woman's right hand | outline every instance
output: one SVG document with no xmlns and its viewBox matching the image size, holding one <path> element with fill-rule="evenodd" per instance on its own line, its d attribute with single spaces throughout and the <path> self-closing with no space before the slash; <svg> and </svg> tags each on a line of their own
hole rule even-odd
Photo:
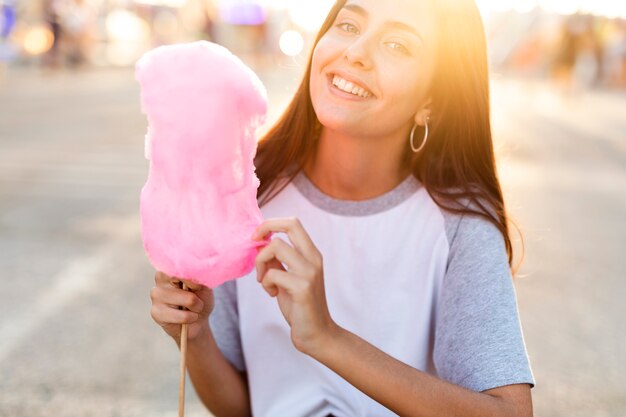
<svg viewBox="0 0 626 417">
<path fill-rule="evenodd" d="M 155 275 L 155 286 L 151 290 L 150 295 L 152 302 L 151 315 L 154 321 L 161 326 L 166 333 L 178 342 L 181 334 L 181 324 L 188 323 L 188 340 L 192 340 L 205 332 L 209 331 L 208 318 L 214 306 L 214 299 L 212 290 L 204 286 L 185 280 L 169 276 L 162 272 L 157 271 Z M 181 281 L 185 283 L 189 290 L 183 290 L 180 286 Z M 188 311 L 179 308 L 184 306 Z"/>
</svg>

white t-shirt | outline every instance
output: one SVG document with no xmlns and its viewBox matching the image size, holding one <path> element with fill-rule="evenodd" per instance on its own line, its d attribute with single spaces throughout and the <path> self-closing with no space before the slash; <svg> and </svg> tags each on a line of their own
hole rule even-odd
<svg viewBox="0 0 626 417">
<path fill-rule="evenodd" d="M 513 285 L 502 234 L 489 221 L 475 216 L 454 214 L 440 209 L 415 177 L 411 176 L 391 191 L 374 199 L 356 202 L 334 199 L 324 194 L 301 173 L 262 209 L 264 218 L 297 216 L 323 255 L 325 287 L 329 310 L 334 321 L 393 357 L 413 367 L 458 385 L 477 391 L 518 383 L 535 384 L 524 344 Z M 295 349 L 290 339 L 290 330 L 274 298 L 269 297 L 258 282 L 254 272 L 215 289 L 216 305 L 209 324 L 224 355 L 237 369 L 247 371 L 253 415 L 261 417 L 324 416 L 330 413 L 338 417 L 391 416 L 395 414 L 365 395 L 324 365 Z M 288 240 L 287 235 L 277 234 L 281 238 Z"/>
</svg>

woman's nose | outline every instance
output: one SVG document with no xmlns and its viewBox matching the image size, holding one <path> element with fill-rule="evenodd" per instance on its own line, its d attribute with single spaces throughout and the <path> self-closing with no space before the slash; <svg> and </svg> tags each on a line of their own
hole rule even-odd
<svg viewBox="0 0 626 417">
<path fill-rule="evenodd" d="M 344 58 L 352 65 L 359 66 L 366 69 L 371 67 L 373 64 L 373 45 L 371 40 L 364 36 L 358 38 L 345 49 L 344 54 Z"/>
</svg>

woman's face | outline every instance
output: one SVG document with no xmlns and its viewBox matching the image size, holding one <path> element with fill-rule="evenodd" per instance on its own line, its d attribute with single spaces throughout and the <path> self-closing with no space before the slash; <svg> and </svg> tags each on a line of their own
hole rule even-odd
<svg viewBox="0 0 626 417">
<path fill-rule="evenodd" d="M 318 118 L 324 127 L 355 136 L 384 136 L 405 133 L 415 121 L 415 117 L 427 102 L 428 87 L 434 68 L 435 19 L 430 0 L 348 0 L 338 15 L 333 25 L 320 40 L 313 53 L 310 82 L 310 92 L 313 105 Z"/>
</svg>

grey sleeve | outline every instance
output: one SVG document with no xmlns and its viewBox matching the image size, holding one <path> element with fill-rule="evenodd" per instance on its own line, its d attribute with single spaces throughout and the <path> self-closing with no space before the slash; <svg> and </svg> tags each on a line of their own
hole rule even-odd
<svg viewBox="0 0 626 417">
<path fill-rule="evenodd" d="M 464 216 L 447 214 L 446 219 L 450 250 L 447 268 L 439 296 L 436 318 L 435 340 L 433 358 L 438 375 L 443 379 L 477 392 L 506 385 L 522 383 L 535 384 L 523 337 L 519 316 L 516 297 L 503 238 L 497 227 L 485 219 L 469 215 Z"/>
<path fill-rule="evenodd" d="M 239 329 L 239 320 L 237 302 L 237 291 L 235 281 L 229 281 L 213 289 L 215 300 L 214 310 L 209 317 L 209 324 L 214 337 L 219 348 L 225 357 L 238 371 L 245 371 L 245 363 L 243 354 Z"/>
</svg>

